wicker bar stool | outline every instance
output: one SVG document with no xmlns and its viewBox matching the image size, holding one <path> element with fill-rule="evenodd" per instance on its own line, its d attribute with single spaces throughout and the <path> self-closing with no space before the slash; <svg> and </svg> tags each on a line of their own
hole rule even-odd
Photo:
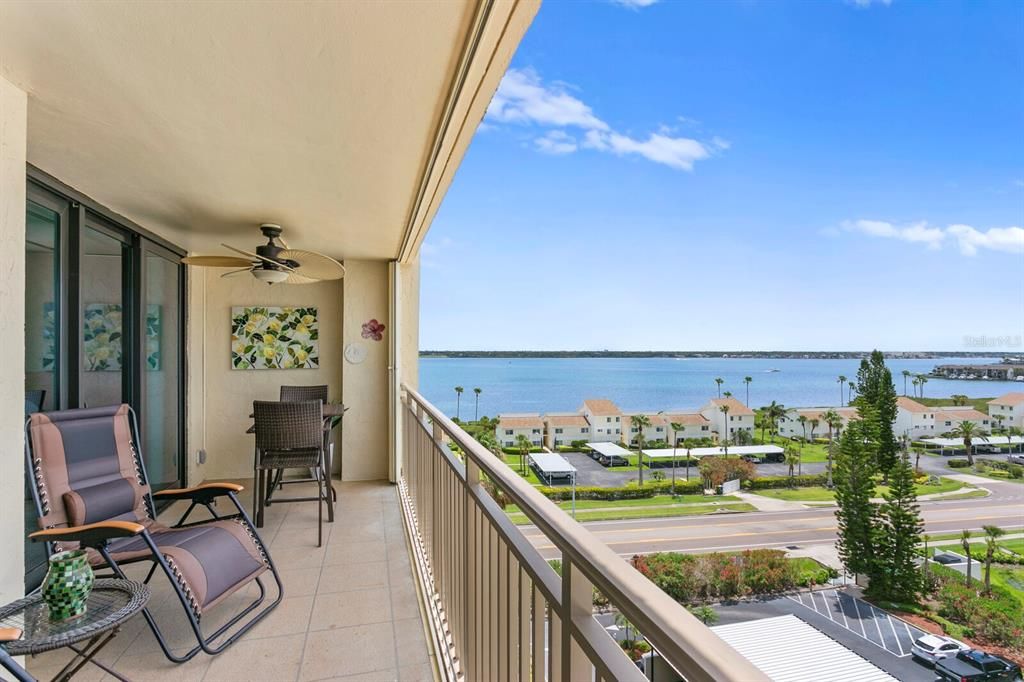
<svg viewBox="0 0 1024 682">
<path fill-rule="evenodd" d="M 320 400 L 324 405 L 328 403 L 329 385 L 281 385 L 280 390 L 280 402 L 293 402 L 313 400 Z M 324 447 L 328 485 L 331 491 L 332 499 L 328 507 L 328 522 L 334 522 L 334 507 L 333 502 L 337 502 L 337 494 L 330 481 L 331 469 L 330 435 L 332 428 L 330 420 L 325 420 L 324 427 Z M 283 469 L 275 472 L 266 500 L 267 505 L 272 504 L 274 491 L 283 489 L 284 484 L 309 482 L 316 479 L 307 478 L 283 480 Z"/>
<path fill-rule="evenodd" d="M 322 543 L 323 504 L 327 502 L 328 488 L 324 449 L 322 403 L 318 400 L 293 402 L 254 401 L 253 408 L 255 423 L 256 452 L 255 463 L 255 502 L 257 525 L 262 526 L 264 511 L 277 470 L 296 468 L 314 470 L 314 480 L 317 484 L 317 495 L 312 497 L 277 498 L 275 503 L 306 501 L 318 501 L 318 548 Z"/>
</svg>

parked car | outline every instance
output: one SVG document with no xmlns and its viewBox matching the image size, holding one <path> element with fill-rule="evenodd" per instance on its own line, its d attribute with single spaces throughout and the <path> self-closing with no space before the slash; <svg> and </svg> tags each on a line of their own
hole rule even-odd
<svg viewBox="0 0 1024 682">
<path fill-rule="evenodd" d="M 606 467 L 613 466 L 624 466 L 629 463 L 627 459 L 618 455 L 606 456 L 602 455 L 598 460 L 599 463 Z"/>
<path fill-rule="evenodd" d="M 1020 679 L 1020 667 L 1000 657 L 989 654 L 979 650 L 968 650 L 957 652 L 956 656 L 938 660 L 935 664 L 936 680 L 948 680 L 954 682 L 1014 682 Z"/>
<path fill-rule="evenodd" d="M 745 454 L 740 457 L 744 460 L 751 463 L 758 464 L 763 461 L 761 456 L 754 454 Z"/>
<path fill-rule="evenodd" d="M 763 461 L 767 463 L 782 463 L 785 461 L 785 457 L 784 453 L 766 453 L 763 457 Z"/>
<path fill-rule="evenodd" d="M 1008 457 L 1008 462 L 1013 464 L 1024 465 L 1024 453 L 1019 454 L 1010 454 Z"/>
<path fill-rule="evenodd" d="M 912 656 L 917 660 L 930 664 L 934 664 L 939 660 L 955 655 L 961 651 L 969 650 L 970 646 L 949 637 L 927 634 L 914 641 L 911 647 Z"/>
</svg>

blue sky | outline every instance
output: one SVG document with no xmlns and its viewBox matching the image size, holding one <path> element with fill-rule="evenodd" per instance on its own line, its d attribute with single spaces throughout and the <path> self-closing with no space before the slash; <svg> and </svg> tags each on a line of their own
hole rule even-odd
<svg viewBox="0 0 1024 682">
<path fill-rule="evenodd" d="M 980 337 L 1020 353 L 1024 328 L 1024 2 L 782 1 L 562 2 L 550 0 L 542 6 L 469 149 L 428 236 L 422 254 L 421 349 L 808 349 L 973 350 Z"/>
</svg>

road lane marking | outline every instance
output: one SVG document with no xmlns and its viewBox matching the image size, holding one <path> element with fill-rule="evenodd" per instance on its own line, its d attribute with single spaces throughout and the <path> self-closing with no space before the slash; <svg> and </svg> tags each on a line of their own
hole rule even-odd
<svg viewBox="0 0 1024 682">
<path fill-rule="evenodd" d="M 859 600 L 851 597 L 858 615 L 858 619 L 860 623 L 863 635 L 862 636 L 869 641 L 871 641 L 866 634 L 866 630 L 864 622 L 864 618 L 861 612 L 859 605 Z"/>
<path fill-rule="evenodd" d="M 903 648 L 898 635 L 897 636 L 896 629 L 892 618 L 887 612 L 886 616 L 888 620 L 895 639 L 900 652 L 901 657 L 905 655 Z"/>
</svg>

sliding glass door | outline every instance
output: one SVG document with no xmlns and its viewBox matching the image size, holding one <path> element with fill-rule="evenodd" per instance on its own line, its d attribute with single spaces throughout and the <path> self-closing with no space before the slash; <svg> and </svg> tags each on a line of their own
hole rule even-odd
<svg viewBox="0 0 1024 682">
<path fill-rule="evenodd" d="M 129 403 L 138 414 L 142 449 L 150 482 L 154 489 L 183 486 L 184 476 L 185 365 L 184 360 L 184 266 L 179 263 L 184 252 L 111 213 L 55 181 L 29 173 L 26 234 L 25 413 Z M 38 584 L 46 571 L 42 544 L 26 543 L 26 582 L 31 588 Z M 26 486 L 26 529 L 36 528 L 36 511 Z"/>
</svg>

